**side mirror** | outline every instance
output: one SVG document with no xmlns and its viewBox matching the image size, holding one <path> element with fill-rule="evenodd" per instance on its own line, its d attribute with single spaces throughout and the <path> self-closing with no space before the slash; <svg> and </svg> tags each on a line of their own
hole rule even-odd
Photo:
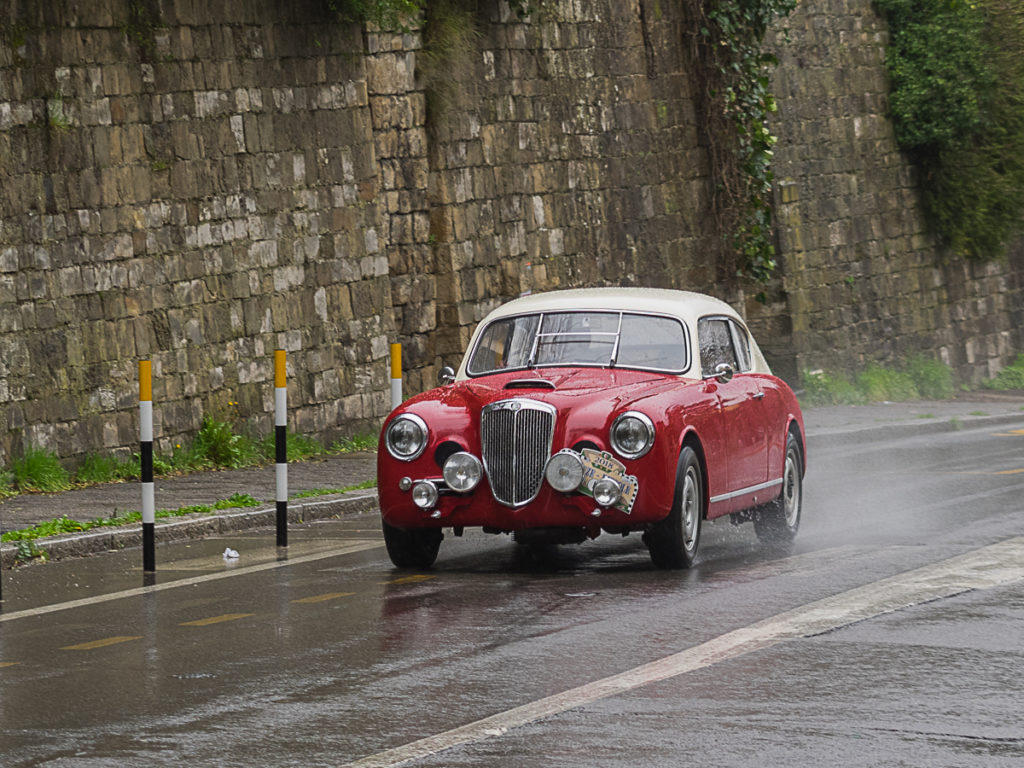
<svg viewBox="0 0 1024 768">
<path fill-rule="evenodd" d="M 735 374 L 735 369 L 728 363 L 723 362 L 715 366 L 714 373 L 706 378 L 714 378 L 720 383 L 724 384 L 729 382 Z"/>
<path fill-rule="evenodd" d="M 447 386 L 455 381 L 456 374 L 453 368 L 449 366 L 444 366 L 439 373 L 438 378 L 439 385 L 443 386 Z"/>
</svg>

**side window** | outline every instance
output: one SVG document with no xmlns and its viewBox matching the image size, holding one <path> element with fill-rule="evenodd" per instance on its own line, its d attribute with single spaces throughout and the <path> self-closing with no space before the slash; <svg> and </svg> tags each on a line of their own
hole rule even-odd
<svg viewBox="0 0 1024 768">
<path fill-rule="evenodd" d="M 732 366 L 734 370 L 741 370 L 734 345 L 733 333 L 730 320 L 723 318 L 703 318 L 698 321 L 698 337 L 700 348 L 702 370 L 705 376 L 713 374 L 717 365 L 727 363 Z"/>
<path fill-rule="evenodd" d="M 751 370 L 752 366 L 748 333 L 743 327 L 733 321 L 730 325 L 733 331 L 734 341 L 739 366 L 735 369 L 739 372 L 747 372 Z"/>
</svg>

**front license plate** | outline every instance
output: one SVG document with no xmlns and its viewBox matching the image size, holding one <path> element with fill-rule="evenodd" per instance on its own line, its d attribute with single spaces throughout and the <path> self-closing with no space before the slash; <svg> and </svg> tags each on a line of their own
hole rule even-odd
<svg viewBox="0 0 1024 768">
<path fill-rule="evenodd" d="M 603 478 L 609 478 L 618 484 L 621 490 L 621 497 L 615 507 L 626 514 L 630 514 L 638 492 L 638 481 L 635 476 L 627 475 L 625 466 L 609 453 L 590 449 L 583 449 L 581 454 L 584 471 L 584 477 L 579 491 L 593 498 L 592 488 L 594 483 Z"/>
</svg>

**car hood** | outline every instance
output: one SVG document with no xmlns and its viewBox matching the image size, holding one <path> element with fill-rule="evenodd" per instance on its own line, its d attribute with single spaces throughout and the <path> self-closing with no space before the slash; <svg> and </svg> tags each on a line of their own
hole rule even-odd
<svg viewBox="0 0 1024 768">
<path fill-rule="evenodd" d="M 475 412 L 492 402 L 515 398 L 526 398 L 549 403 L 559 409 L 578 407 L 591 402 L 601 402 L 606 409 L 625 407 L 656 396 L 669 387 L 677 387 L 688 380 L 675 375 L 623 369 L 591 368 L 546 369 L 500 373 L 462 381 L 424 393 L 403 404 L 410 410 L 419 410 L 416 406 L 431 408 L 426 404 L 431 402 L 446 408 Z"/>
</svg>

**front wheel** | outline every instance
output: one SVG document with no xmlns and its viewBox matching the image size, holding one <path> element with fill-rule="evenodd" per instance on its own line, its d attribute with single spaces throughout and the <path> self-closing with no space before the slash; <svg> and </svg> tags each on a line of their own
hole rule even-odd
<svg viewBox="0 0 1024 768">
<path fill-rule="evenodd" d="M 443 536 L 442 531 L 438 528 L 403 529 L 392 526 L 382 520 L 382 528 L 387 551 L 392 563 L 399 568 L 428 569 L 436 559 Z"/>
<path fill-rule="evenodd" d="M 772 546 L 788 546 L 795 540 L 801 519 L 803 466 L 801 449 L 798 439 L 790 432 L 787 439 L 782 489 L 779 497 L 758 511 L 754 519 L 756 534 L 761 541 Z"/>
<path fill-rule="evenodd" d="M 696 454 L 692 448 L 684 447 L 677 462 L 676 483 L 672 506 L 667 517 L 651 526 L 645 537 L 652 561 L 657 568 L 674 569 L 689 568 L 695 562 L 700 536 L 702 520 L 704 516 L 704 500 L 702 471 Z"/>
</svg>

